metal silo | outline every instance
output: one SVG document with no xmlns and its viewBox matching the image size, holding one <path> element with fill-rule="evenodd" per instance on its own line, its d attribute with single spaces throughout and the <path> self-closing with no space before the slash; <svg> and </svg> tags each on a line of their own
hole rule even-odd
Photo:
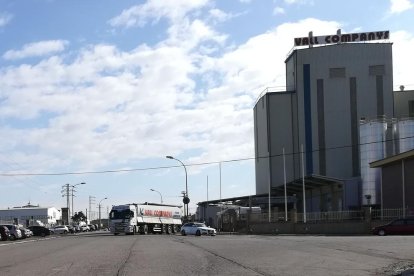
<svg viewBox="0 0 414 276">
<path fill-rule="evenodd" d="M 379 160 L 384 158 L 386 153 L 386 139 L 387 123 L 385 119 L 376 119 L 378 120 L 362 121 L 360 123 L 360 147 L 361 167 L 362 189 L 362 205 L 374 205 L 380 203 L 380 168 L 370 168 L 369 163 Z M 369 201 L 366 196 L 371 196 Z"/>
<path fill-rule="evenodd" d="M 400 153 L 406 152 L 406 151 L 414 149 L 414 118 L 403 118 L 398 121 L 399 152 Z"/>
</svg>

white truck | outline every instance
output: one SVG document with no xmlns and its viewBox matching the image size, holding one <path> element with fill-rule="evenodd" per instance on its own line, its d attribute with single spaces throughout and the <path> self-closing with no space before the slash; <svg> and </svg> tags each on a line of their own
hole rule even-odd
<svg viewBox="0 0 414 276">
<path fill-rule="evenodd" d="M 143 234 L 154 233 L 158 233 L 162 234 L 165 233 L 169 234 L 178 232 L 182 223 L 182 211 L 181 206 L 150 203 L 139 204 L 131 203 L 133 204 L 113 205 L 109 215 L 111 233 L 115 235 L 122 233 L 134 235 L 138 233 Z"/>
</svg>

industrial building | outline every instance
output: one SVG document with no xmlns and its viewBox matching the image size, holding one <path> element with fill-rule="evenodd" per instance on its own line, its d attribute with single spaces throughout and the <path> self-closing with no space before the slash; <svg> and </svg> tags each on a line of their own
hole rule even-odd
<svg viewBox="0 0 414 276">
<path fill-rule="evenodd" d="M 388 34 L 380 36 L 387 39 L 377 42 L 354 42 L 344 39 L 335 44 L 314 45 L 312 41 L 328 41 L 322 37 L 310 37 L 306 42 L 307 48 L 294 48 L 285 61 L 286 67 L 286 91 L 264 91 L 254 106 L 254 126 L 256 169 L 256 194 L 269 194 L 273 196 L 283 196 L 285 182 L 288 196 L 298 197 L 298 208 L 311 212 L 357 209 L 365 205 L 380 205 L 379 169 L 370 168 L 368 163 L 414 148 L 412 144 L 399 141 L 410 130 L 411 120 L 402 118 L 414 113 L 414 98 L 405 92 L 393 92 L 392 43 L 388 42 L 389 32 L 377 32 Z M 339 38 L 345 36 L 338 33 Z"/>
<path fill-rule="evenodd" d="M 394 162 L 393 155 L 403 159 L 407 157 L 404 152 L 414 149 L 414 91 L 401 86 L 398 91 L 393 91 L 393 76 L 392 45 L 388 31 L 382 32 L 351 34 L 343 34 L 339 31 L 336 35 L 316 37 L 311 33 L 306 38 L 294 38 L 295 46 L 285 59 L 286 73 L 286 91 L 274 91 L 268 87 L 258 98 L 254 107 L 254 131 L 256 186 L 256 195 L 200 202 L 197 214 L 201 220 L 218 222 L 217 218 L 210 212 L 217 213 L 218 206 L 222 210 L 226 205 L 249 206 L 259 206 L 262 211 L 274 215 L 278 221 L 278 212 L 294 209 L 302 213 L 352 210 L 360 210 L 365 206 L 377 208 L 402 208 L 401 198 L 412 194 L 411 184 L 405 184 L 404 196 L 400 192 L 390 197 L 384 191 L 392 190 L 394 185 L 401 187 L 401 183 L 392 183 L 388 173 L 381 175 L 381 170 Z M 414 161 L 406 162 L 405 171 L 414 171 Z M 404 202 L 406 207 L 414 206 L 411 198 L 411 203 Z M 389 181 L 382 186 L 382 180 Z"/>
<path fill-rule="evenodd" d="M 381 195 L 380 199 L 382 208 L 387 209 L 391 209 L 402 208 L 404 212 L 411 212 L 403 215 L 414 215 L 414 159 L 414 150 L 410 150 L 399 154 L 370 163 L 370 168 L 381 168 L 381 178 L 380 185 Z"/>
<path fill-rule="evenodd" d="M 58 223 L 62 218 L 60 210 L 54 207 L 45 207 L 35 206 L 28 204 L 27 206 L 10 208 L 8 209 L 0 209 L 0 221 L 10 223 L 21 224 L 26 226 L 31 225 L 54 225 Z"/>
</svg>

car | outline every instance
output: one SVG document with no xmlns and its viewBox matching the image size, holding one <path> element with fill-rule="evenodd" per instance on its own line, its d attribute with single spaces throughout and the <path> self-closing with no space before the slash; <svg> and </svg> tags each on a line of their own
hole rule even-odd
<svg viewBox="0 0 414 276">
<path fill-rule="evenodd" d="M 89 232 L 90 230 L 89 226 L 87 225 L 80 225 L 81 232 Z"/>
<path fill-rule="evenodd" d="M 194 235 L 198 236 L 205 235 L 215 236 L 216 234 L 216 230 L 213 228 L 207 226 L 203 223 L 195 222 L 188 222 L 190 223 L 185 223 L 181 228 L 181 233 L 183 236 L 188 235 Z"/>
<path fill-rule="evenodd" d="M 94 224 L 89 224 L 88 226 L 90 230 L 91 231 L 95 231 L 96 229 Z"/>
<path fill-rule="evenodd" d="M 373 234 L 382 236 L 387 235 L 405 235 L 414 234 L 414 218 L 404 218 L 402 219 L 398 219 L 394 220 L 387 224 L 378 226 L 373 228 L 372 231 Z"/>
<path fill-rule="evenodd" d="M 65 234 L 69 233 L 69 229 L 64 225 L 58 225 L 54 227 L 49 230 L 54 234 Z"/>
<path fill-rule="evenodd" d="M 10 232 L 8 228 L 5 226 L 0 226 L 0 233 L 1 239 L 2 241 L 6 241 L 9 240 L 10 236 Z"/>
<path fill-rule="evenodd" d="M 31 237 L 33 233 L 31 232 L 32 231 L 24 227 L 20 226 L 19 228 L 22 234 L 22 238 L 27 238 Z"/>
<path fill-rule="evenodd" d="M 73 226 L 75 233 L 81 232 L 81 227 L 78 225 L 73 225 Z"/>
<path fill-rule="evenodd" d="M 51 234 L 51 232 L 48 228 L 41 226 L 30 226 L 27 228 L 33 232 L 33 236 L 40 236 L 44 237 Z"/>
<path fill-rule="evenodd" d="M 75 233 L 75 227 L 71 225 L 65 225 L 68 229 L 69 233 L 73 233 L 71 234 Z"/>
<path fill-rule="evenodd" d="M 5 224 L 2 226 L 6 226 L 9 229 L 10 233 L 10 240 L 22 239 L 22 234 L 18 226 L 11 224 Z"/>
</svg>

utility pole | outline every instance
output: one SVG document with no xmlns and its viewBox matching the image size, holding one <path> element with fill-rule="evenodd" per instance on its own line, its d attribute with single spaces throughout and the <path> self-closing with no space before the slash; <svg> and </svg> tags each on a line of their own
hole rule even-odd
<svg viewBox="0 0 414 276">
<path fill-rule="evenodd" d="M 88 218 L 89 216 L 89 221 L 92 221 L 91 212 L 92 208 L 91 207 L 92 204 L 95 204 L 95 199 L 97 198 L 93 196 L 89 196 L 89 214 Z"/>
</svg>

